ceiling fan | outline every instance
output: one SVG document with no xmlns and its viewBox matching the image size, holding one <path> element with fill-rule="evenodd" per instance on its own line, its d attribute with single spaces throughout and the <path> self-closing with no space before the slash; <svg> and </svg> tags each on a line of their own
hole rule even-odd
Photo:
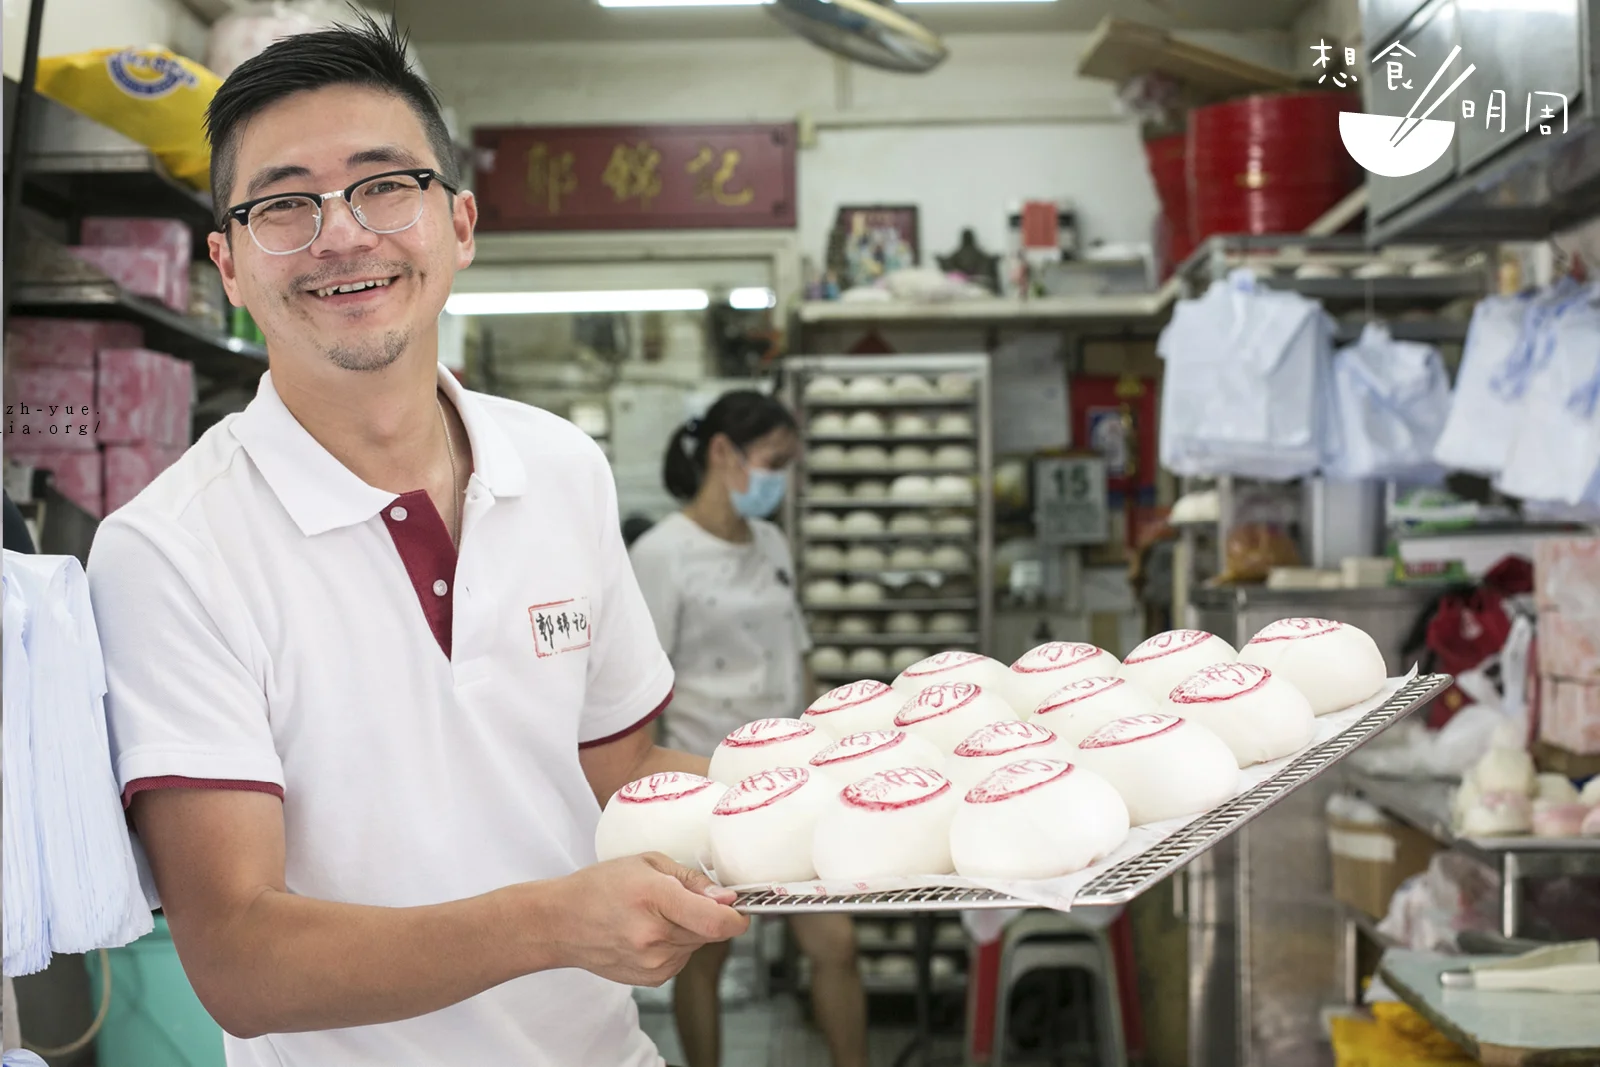
<svg viewBox="0 0 1600 1067">
<path fill-rule="evenodd" d="M 919 73 L 933 69 L 947 57 L 948 50 L 939 36 L 915 20 L 903 14 L 888 0 L 774 0 L 768 7 L 769 12 L 782 23 L 823 49 L 867 65 L 898 72 Z"/>
</svg>

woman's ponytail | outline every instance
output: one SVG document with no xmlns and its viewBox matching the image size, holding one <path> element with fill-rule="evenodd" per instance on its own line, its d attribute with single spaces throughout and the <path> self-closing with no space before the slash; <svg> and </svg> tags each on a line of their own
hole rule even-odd
<svg viewBox="0 0 1600 1067">
<path fill-rule="evenodd" d="M 777 429 L 797 429 L 794 417 L 778 398 L 753 390 L 736 390 L 722 395 L 700 419 L 691 419 L 676 430 L 668 443 L 663 462 L 663 480 L 665 487 L 674 498 L 686 503 L 694 499 L 699 491 L 706 469 L 710 442 L 718 434 L 724 434 L 736 448 L 743 449 L 756 440 Z"/>
<path fill-rule="evenodd" d="M 698 492 L 705 467 L 704 444 L 697 438 L 701 420 L 690 420 L 678 428 L 669 440 L 663 462 L 663 481 L 666 489 L 677 500 L 686 503 L 692 500 Z"/>
</svg>

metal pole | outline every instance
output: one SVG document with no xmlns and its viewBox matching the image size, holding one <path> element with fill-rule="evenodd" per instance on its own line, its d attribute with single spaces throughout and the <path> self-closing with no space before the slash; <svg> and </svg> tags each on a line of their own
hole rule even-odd
<svg viewBox="0 0 1600 1067">
<path fill-rule="evenodd" d="M 0 316 L 9 321 L 14 276 L 18 262 L 18 241 L 21 230 L 18 218 L 23 176 L 32 135 L 31 127 L 39 46 L 45 0 L 30 0 L 30 4 L 22 71 L 8 142 L 10 169 L 7 178 L 4 220 L 4 261 L 13 267 L 3 278 L 3 305 L 0 309 Z"/>
</svg>

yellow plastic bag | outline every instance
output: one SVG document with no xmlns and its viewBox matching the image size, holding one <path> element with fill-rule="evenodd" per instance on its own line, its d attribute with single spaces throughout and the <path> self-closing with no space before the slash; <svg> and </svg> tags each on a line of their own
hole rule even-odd
<svg viewBox="0 0 1600 1067">
<path fill-rule="evenodd" d="M 173 176 L 203 191 L 209 189 L 210 150 L 204 131 L 204 113 L 222 81 L 206 67 L 159 47 L 101 50 L 39 59 L 36 85 L 38 91 L 150 148 Z"/>
<path fill-rule="evenodd" d="M 1371 1006 L 1373 1019 L 1349 1016 L 1336 1016 L 1329 1020 L 1336 1067 L 1452 1067 L 1469 1065 L 1477 1062 L 1432 1027 L 1426 1020 L 1405 1005 L 1396 1003 L 1378 1003 Z"/>
</svg>

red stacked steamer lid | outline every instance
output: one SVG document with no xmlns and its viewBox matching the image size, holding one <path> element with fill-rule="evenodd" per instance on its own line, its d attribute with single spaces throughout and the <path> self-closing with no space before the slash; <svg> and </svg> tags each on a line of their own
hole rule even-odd
<svg viewBox="0 0 1600 1067">
<path fill-rule="evenodd" d="M 1148 165 L 1162 209 L 1161 230 L 1162 243 L 1161 272 L 1164 278 L 1188 257 L 1195 245 L 1190 208 L 1186 160 L 1187 156 L 1187 134 L 1177 134 L 1145 141 L 1144 146 Z"/>
<path fill-rule="evenodd" d="M 1190 113 L 1187 140 L 1187 163 L 1192 227 L 1197 241 L 1214 234 L 1251 233 L 1290 233 L 1302 231 L 1360 182 L 1360 169 L 1342 145 L 1339 132 L 1339 112 L 1359 109 L 1359 103 L 1350 93 L 1314 92 L 1258 95 L 1195 109 Z"/>
</svg>

